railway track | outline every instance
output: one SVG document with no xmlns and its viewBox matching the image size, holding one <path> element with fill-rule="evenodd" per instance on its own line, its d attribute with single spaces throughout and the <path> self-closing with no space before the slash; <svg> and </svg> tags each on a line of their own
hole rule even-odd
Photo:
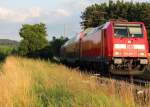
<svg viewBox="0 0 150 107">
<path fill-rule="evenodd" d="M 148 77 L 145 77 L 145 75 L 137 76 L 131 76 L 127 75 L 129 76 L 122 75 L 118 75 L 107 73 L 103 71 L 104 72 L 99 72 L 99 70 L 92 69 L 90 70 L 87 68 L 85 68 L 75 67 L 75 69 L 79 70 L 79 71 L 92 74 L 92 77 L 95 77 L 99 79 L 100 80 L 105 81 L 103 82 L 107 81 L 105 82 L 112 80 L 119 81 L 117 82 L 122 82 L 122 81 L 127 83 L 131 85 L 133 85 L 140 88 L 150 88 L 150 71 L 146 72 L 146 76 Z"/>
<path fill-rule="evenodd" d="M 94 79 L 94 80 L 96 79 L 100 86 L 100 87 L 104 88 L 102 87 L 107 87 L 111 89 L 112 87 L 113 92 L 119 95 L 119 93 L 123 91 L 124 93 L 125 94 L 126 94 L 126 90 L 130 92 L 129 93 L 131 92 L 133 99 L 136 103 L 141 105 L 141 106 L 145 105 L 149 105 L 150 97 L 150 78 L 145 78 L 144 79 L 144 74 L 143 77 L 137 76 L 131 76 L 115 75 L 104 72 L 97 72 L 100 70 L 95 70 L 91 69 L 90 71 L 87 67 L 86 69 L 78 67 L 74 67 L 76 68 L 72 68 L 75 69 L 80 72 L 85 73 L 90 73 L 91 77 L 90 75 L 90 80 Z M 146 74 L 147 76 L 148 77 L 149 77 L 150 74 Z M 88 83 L 89 79 L 88 81 L 83 81 L 86 83 Z"/>
<path fill-rule="evenodd" d="M 111 92 L 117 93 L 119 96 L 119 93 L 123 91 L 125 95 L 126 93 L 126 89 L 128 93 L 130 91 L 133 96 L 133 98 L 136 103 L 141 105 L 141 107 L 144 105 L 149 105 L 148 103 L 150 99 L 150 79 L 144 79 L 139 77 L 127 76 L 122 76 L 106 74 L 94 74 L 90 77 L 95 79 L 96 77 L 98 84 L 99 82 L 100 87 L 109 87 L 111 91 L 111 87 L 113 91 Z"/>
<path fill-rule="evenodd" d="M 144 79 L 139 77 L 133 76 L 121 76 L 115 75 L 101 74 L 93 74 L 93 77 L 94 75 L 97 79 L 98 77 L 98 80 L 102 81 L 100 82 L 108 83 L 108 81 L 113 80 L 117 81 L 119 83 L 124 82 L 130 85 L 134 85 L 133 86 L 141 89 L 142 88 L 150 88 L 150 79 Z"/>
<path fill-rule="evenodd" d="M 139 76 L 131 76 L 127 75 L 129 76 L 122 75 L 118 75 L 107 73 L 103 71 L 104 72 L 99 72 L 99 70 L 95 69 L 91 69 L 93 68 L 89 69 L 87 66 L 87 68 L 76 66 L 69 66 L 69 68 L 75 69 L 81 72 L 93 74 L 92 75 L 91 77 L 94 77 L 98 79 L 99 81 L 100 79 L 100 82 L 104 83 L 108 83 L 108 81 L 113 80 L 117 81 L 119 83 L 124 82 L 130 85 L 132 85 L 138 89 L 150 88 L 150 71 L 146 72 L 145 75 Z M 145 77 L 146 76 L 148 77 Z"/>
</svg>

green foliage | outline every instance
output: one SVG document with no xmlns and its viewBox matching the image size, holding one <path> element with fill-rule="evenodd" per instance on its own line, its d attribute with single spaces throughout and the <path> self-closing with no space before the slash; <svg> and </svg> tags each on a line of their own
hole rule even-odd
<svg viewBox="0 0 150 107">
<path fill-rule="evenodd" d="M 53 55 L 57 57 L 61 56 L 60 55 L 60 49 L 63 44 L 68 40 L 68 38 L 64 38 L 62 35 L 60 38 L 53 37 L 53 39 L 50 43 L 50 44 L 52 51 Z"/>
<path fill-rule="evenodd" d="M 58 86 L 60 85 L 56 86 L 50 89 L 47 94 L 49 97 L 50 101 L 50 105 L 54 107 L 73 107 L 73 96 L 71 92 L 63 86 Z"/>
<path fill-rule="evenodd" d="M 48 43 L 47 39 L 46 38 L 47 35 L 46 30 L 45 24 L 39 23 L 41 24 L 37 24 L 31 25 L 27 24 L 23 25 L 19 33 L 21 38 L 24 38 L 21 41 L 19 48 L 19 55 L 27 56 L 36 58 L 38 57 L 47 59 L 47 58 L 51 59 L 54 56 L 59 57 L 60 53 L 60 48 L 64 42 L 66 42 L 68 39 L 61 36 L 60 38 L 53 37 L 53 40 Z"/>
<path fill-rule="evenodd" d="M 0 45 L 0 61 L 4 60 L 7 56 L 11 54 L 15 54 L 17 51 L 17 47 L 16 46 L 4 45 Z"/>
<path fill-rule="evenodd" d="M 137 3 L 130 2 L 126 2 L 118 0 L 117 2 L 112 2 L 114 1 L 110 0 L 108 6 L 106 3 L 100 4 L 95 4 L 88 7 L 85 10 L 82 14 L 81 19 L 82 17 L 81 27 L 82 25 L 84 29 L 91 27 L 95 27 L 111 19 L 127 19 L 129 21 L 141 21 L 145 23 L 148 29 L 149 27 L 150 29 L 150 3 L 141 3 L 135 2 Z"/>
<path fill-rule="evenodd" d="M 104 9 L 105 11 L 107 6 L 105 3 L 100 5 L 96 4 L 95 4 L 91 6 L 86 8 L 86 9 L 82 14 L 81 19 L 82 17 L 81 27 L 82 25 L 84 29 L 91 27 L 95 27 L 99 25 L 100 25 L 106 21 L 105 17 L 104 19 L 104 13 L 105 15 L 104 11 L 105 13 Z"/>
<path fill-rule="evenodd" d="M 44 48 L 48 45 L 48 42 L 46 38 L 47 35 L 46 28 L 45 24 L 41 23 L 39 24 L 30 25 L 28 24 L 22 25 L 22 27 L 19 33 L 21 38 L 23 38 L 21 42 L 19 47 L 19 51 L 20 55 L 22 55 L 35 56 L 33 55 L 37 52 L 35 51 L 38 51 Z"/>
</svg>

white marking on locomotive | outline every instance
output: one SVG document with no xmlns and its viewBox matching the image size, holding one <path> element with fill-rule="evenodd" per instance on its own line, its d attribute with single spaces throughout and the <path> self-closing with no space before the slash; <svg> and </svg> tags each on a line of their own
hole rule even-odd
<svg viewBox="0 0 150 107">
<path fill-rule="evenodd" d="M 145 50 L 146 49 L 144 44 L 140 44 L 128 45 L 128 48 L 126 44 L 114 44 L 114 48 L 117 49 L 125 49 L 133 47 L 133 49 L 138 49 Z"/>
<path fill-rule="evenodd" d="M 133 45 L 134 49 L 140 49 L 145 50 L 145 45 L 143 44 L 135 44 L 137 45 Z"/>
<path fill-rule="evenodd" d="M 114 44 L 115 49 L 126 49 L 126 44 Z"/>
</svg>

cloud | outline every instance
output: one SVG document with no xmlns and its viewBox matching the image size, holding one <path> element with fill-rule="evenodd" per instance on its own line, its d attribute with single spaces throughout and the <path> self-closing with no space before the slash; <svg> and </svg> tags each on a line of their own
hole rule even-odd
<svg viewBox="0 0 150 107">
<path fill-rule="evenodd" d="M 62 17 L 66 17 L 70 16 L 70 13 L 67 11 L 63 9 L 59 9 L 59 8 L 55 10 L 49 10 L 51 11 L 44 10 L 40 8 L 36 7 L 33 7 L 29 9 L 22 9 L 12 10 L 8 8 L 0 7 L 0 20 L 14 22 L 24 23 L 34 19 L 36 20 L 37 18 L 37 20 L 41 19 L 45 20 L 42 18 L 48 18 L 46 19 L 50 18 L 52 20 L 53 17 L 54 19 L 54 20 L 59 18 L 61 19 Z"/>
<path fill-rule="evenodd" d="M 61 5 L 62 7 L 72 12 L 77 11 L 78 12 L 83 10 L 92 3 L 90 2 L 92 1 L 86 0 L 82 0 L 78 1 L 74 0 L 63 0 L 62 4 Z"/>
<path fill-rule="evenodd" d="M 70 13 L 63 9 L 57 9 L 55 12 L 60 15 L 65 16 L 70 16 Z"/>
<path fill-rule="evenodd" d="M 37 17 L 40 15 L 40 10 L 37 8 L 33 8 L 26 10 L 21 9 L 23 10 L 12 10 L 7 8 L 1 7 L 0 8 L 0 20 L 12 21 L 15 22 L 22 22 L 28 19 L 28 18 L 32 18 Z"/>
<path fill-rule="evenodd" d="M 8 8 L 0 6 L 0 39 L 3 38 L 7 38 L 11 39 L 20 40 L 19 33 L 18 35 L 19 29 L 20 29 L 22 24 L 24 24 L 29 23 L 29 24 L 42 22 L 46 24 L 48 28 L 48 34 L 51 34 L 49 38 L 51 38 L 51 36 L 56 34 L 58 35 L 62 35 L 64 23 L 67 23 L 68 20 L 69 22 L 72 17 L 72 14 L 68 11 L 63 8 L 59 7 L 55 9 L 46 9 L 38 7 L 22 8 L 23 9 L 16 8 L 18 9 L 12 8 Z"/>
</svg>

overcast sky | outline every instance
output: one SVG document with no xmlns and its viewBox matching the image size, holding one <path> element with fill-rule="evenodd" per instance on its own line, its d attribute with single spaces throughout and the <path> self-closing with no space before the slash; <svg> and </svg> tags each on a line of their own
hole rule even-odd
<svg viewBox="0 0 150 107">
<path fill-rule="evenodd" d="M 5 38 L 5 39 L 20 40 L 18 32 L 21 27 L 22 24 L 31 23 L 37 23 L 42 22 L 46 24 L 47 26 L 48 36 L 49 34 L 48 39 L 50 40 L 52 36 L 59 36 L 64 34 L 64 26 L 66 29 L 66 36 L 68 36 L 70 37 L 74 35 L 81 30 L 80 28 L 80 24 L 81 18 L 80 20 L 81 13 L 86 7 L 92 4 L 97 3 L 106 2 L 109 0 L 0 0 L 0 39 Z M 148 1 L 150 0 L 142 0 L 144 1 Z M 139 1 L 137 0 L 132 0 L 135 1 Z M 130 0 L 125 0 L 128 1 Z"/>
</svg>

